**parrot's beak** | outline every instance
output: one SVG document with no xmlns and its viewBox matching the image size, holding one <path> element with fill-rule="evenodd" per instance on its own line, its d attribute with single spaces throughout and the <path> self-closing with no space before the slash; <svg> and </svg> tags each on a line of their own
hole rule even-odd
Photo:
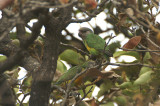
<svg viewBox="0 0 160 106">
<path fill-rule="evenodd" d="M 78 36 L 81 37 L 82 37 L 82 35 L 81 31 L 79 31 Z"/>
</svg>

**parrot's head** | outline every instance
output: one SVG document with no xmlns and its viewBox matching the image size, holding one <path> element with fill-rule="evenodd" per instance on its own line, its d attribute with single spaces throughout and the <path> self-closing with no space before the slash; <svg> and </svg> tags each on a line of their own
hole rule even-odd
<svg viewBox="0 0 160 106">
<path fill-rule="evenodd" d="M 94 33 L 92 30 L 86 27 L 83 27 L 79 29 L 79 34 L 78 32 L 79 37 L 82 37 L 80 38 L 85 39 L 86 36 L 91 33 Z"/>
</svg>

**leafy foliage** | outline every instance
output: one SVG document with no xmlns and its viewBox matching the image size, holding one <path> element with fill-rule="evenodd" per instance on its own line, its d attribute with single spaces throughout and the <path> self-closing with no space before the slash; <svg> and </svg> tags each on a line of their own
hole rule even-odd
<svg viewBox="0 0 160 106">
<path fill-rule="evenodd" d="M 0 82 L 0 105 L 4 104 L 8 105 L 5 101 L 14 105 L 32 105 L 37 102 L 36 106 L 40 105 L 37 103 L 43 103 L 48 105 L 67 106 L 71 105 L 84 106 L 114 106 L 115 102 L 119 106 L 146 106 L 150 104 L 156 105 L 160 101 L 158 97 L 160 93 L 159 89 L 160 85 L 160 52 L 160 24 L 155 20 L 160 13 L 159 8 L 159 2 L 156 0 L 43 0 L 23 0 L 19 2 L 19 0 L 0 0 L 0 8 L 2 11 L 2 16 L 0 26 L 0 54 Z M 76 34 L 71 33 L 75 30 L 66 26 L 77 25 L 84 26 L 77 23 L 87 23 L 94 31 L 94 36 L 89 36 L 89 44 L 94 44 L 94 47 L 102 56 L 93 56 L 95 50 L 89 51 L 87 47 L 81 39 L 77 38 Z M 113 54 L 113 57 L 107 56 L 111 61 L 102 58 L 104 48 L 108 48 L 106 52 Z M 130 56 L 136 59 L 133 61 L 127 62 L 124 60 L 120 61 L 122 56 Z M 102 13 L 104 20 L 100 19 L 103 21 L 104 26 L 99 23 L 98 18 Z M 39 20 L 32 25 L 34 26 L 29 26 L 29 22 L 33 19 Z M 40 31 L 42 26 L 44 26 L 46 31 L 42 35 Z M 21 72 L 26 70 L 26 74 L 22 79 Z M 128 42 L 122 45 L 125 38 L 129 38 Z M 124 39 L 119 39 L 120 34 L 123 35 Z M 10 30 L 15 27 L 16 28 L 16 32 Z M 95 18 L 95 25 L 91 24 Z M 84 64 L 87 62 L 91 62 L 91 64 Z M 100 39 L 98 43 L 97 45 L 97 39 Z M 30 31 L 26 30 L 27 27 Z M 110 32 L 114 32 L 111 35 Z M 28 96 L 30 99 L 26 99 Z"/>
</svg>

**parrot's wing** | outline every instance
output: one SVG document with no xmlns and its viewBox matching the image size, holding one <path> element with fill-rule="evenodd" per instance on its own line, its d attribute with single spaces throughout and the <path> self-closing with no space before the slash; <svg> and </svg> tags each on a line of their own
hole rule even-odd
<svg viewBox="0 0 160 106">
<path fill-rule="evenodd" d="M 86 41 L 86 45 L 87 43 L 88 47 L 93 48 L 97 50 L 104 50 L 105 42 L 106 41 L 99 36 L 94 34 L 89 34 L 88 36 L 87 34 Z"/>
<path fill-rule="evenodd" d="M 57 84 L 57 85 L 62 83 L 63 82 L 70 80 L 78 73 L 82 70 L 82 67 L 80 66 L 75 66 L 71 68 L 67 71 L 67 72 L 63 74 L 55 84 Z"/>
<path fill-rule="evenodd" d="M 104 52 L 104 48 L 106 44 L 104 38 L 103 40 L 100 36 L 93 34 L 89 34 L 86 38 L 86 45 L 87 43 L 88 47 L 93 48 L 99 52 L 101 53 Z M 109 49 L 108 45 L 105 49 L 105 55 L 108 57 L 112 57 L 113 55 Z"/>
</svg>

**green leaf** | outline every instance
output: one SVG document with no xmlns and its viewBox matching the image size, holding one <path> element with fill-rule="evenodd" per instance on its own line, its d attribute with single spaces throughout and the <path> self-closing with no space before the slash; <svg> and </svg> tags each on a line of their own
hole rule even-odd
<svg viewBox="0 0 160 106">
<path fill-rule="evenodd" d="M 136 93 L 140 93 L 139 92 L 140 87 L 137 85 L 133 85 L 133 84 L 127 88 L 122 90 L 122 93 L 127 96 L 132 96 L 136 94 Z"/>
<path fill-rule="evenodd" d="M 17 93 L 18 92 L 19 92 L 19 88 L 13 88 L 15 92 L 17 92 L 15 93 L 21 95 L 22 93 Z"/>
<path fill-rule="evenodd" d="M 140 71 L 140 72 L 139 76 L 147 72 L 153 70 L 151 68 L 147 67 L 142 67 Z"/>
<path fill-rule="evenodd" d="M 102 96 L 103 94 L 104 96 L 104 92 L 105 93 L 111 88 L 113 84 L 111 80 L 106 80 L 105 82 L 100 85 L 100 91 L 99 91 L 97 96 L 98 98 Z"/>
<path fill-rule="evenodd" d="M 8 58 L 6 56 L 2 55 L 0 55 L 0 62 L 2 62 L 6 60 Z"/>
<path fill-rule="evenodd" d="M 126 106 L 127 101 L 125 97 L 123 96 L 119 96 L 115 98 L 116 103 L 120 106 Z"/>
<path fill-rule="evenodd" d="M 139 53 L 138 53 L 134 51 L 118 51 L 114 53 L 113 56 L 114 57 L 119 57 L 123 55 L 132 56 L 136 58 L 137 60 L 141 60 L 140 59 Z"/>
<path fill-rule="evenodd" d="M 109 102 L 106 104 L 99 105 L 102 106 L 114 106 L 114 103 L 113 102 Z"/>
<path fill-rule="evenodd" d="M 144 63 L 148 63 L 149 61 L 147 60 L 151 59 L 151 56 L 149 52 L 146 52 L 145 57 L 144 55 L 143 61 Z"/>
<path fill-rule="evenodd" d="M 118 75 L 123 74 L 124 74 L 126 79 L 126 81 L 133 80 L 135 80 L 135 77 L 136 79 L 139 74 L 141 67 L 141 66 L 136 65 L 134 66 L 120 67 L 120 71 L 118 71 L 116 72 L 120 74 Z M 119 62 L 122 64 L 133 64 L 137 63 L 137 60 L 136 60 L 132 62 Z M 124 72 L 126 73 L 123 73 Z"/>
<path fill-rule="evenodd" d="M 90 98 L 91 97 L 95 87 L 95 85 L 94 85 L 90 86 L 86 87 L 85 92 L 87 93 L 91 88 L 93 86 L 93 87 L 90 93 L 88 93 L 86 97 Z M 84 94 L 82 90 L 79 90 L 79 92 L 83 98 Z M 88 81 L 85 83 L 85 85 L 90 84 L 92 83 Z"/>
<path fill-rule="evenodd" d="M 151 79 L 151 75 L 153 72 L 154 71 L 150 71 L 146 72 L 140 76 L 137 80 L 134 81 L 134 85 L 142 85 L 148 83 Z"/>
<path fill-rule="evenodd" d="M 60 59 L 65 61 L 71 64 L 77 65 L 82 64 L 83 64 L 85 60 L 84 61 L 84 57 L 80 54 L 70 49 L 65 50 L 63 53 L 60 54 Z"/>
<path fill-rule="evenodd" d="M 127 96 L 133 96 L 135 94 L 134 90 L 127 89 L 123 89 L 125 90 L 122 90 L 122 93 Z"/>
<path fill-rule="evenodd" d="M 65 73 L 67 71 L 67 67 L 65 65 L 62 61 L 58 60 L 57 63 L 57 71 L 58 69 L 61 73 Z"/>
<path fill-rule="evenodd" d="M 29 103 L 23 103 L 23 106 L 29 106 Z"/>
<path fill-rule="evenodd" d="M 126 82 L 122 83 L 122 84 L 117 87 L 120 87 L 122 89 L 129 88 L 133 85 L 132 84 L 131 82 Z"/>
</svg>

